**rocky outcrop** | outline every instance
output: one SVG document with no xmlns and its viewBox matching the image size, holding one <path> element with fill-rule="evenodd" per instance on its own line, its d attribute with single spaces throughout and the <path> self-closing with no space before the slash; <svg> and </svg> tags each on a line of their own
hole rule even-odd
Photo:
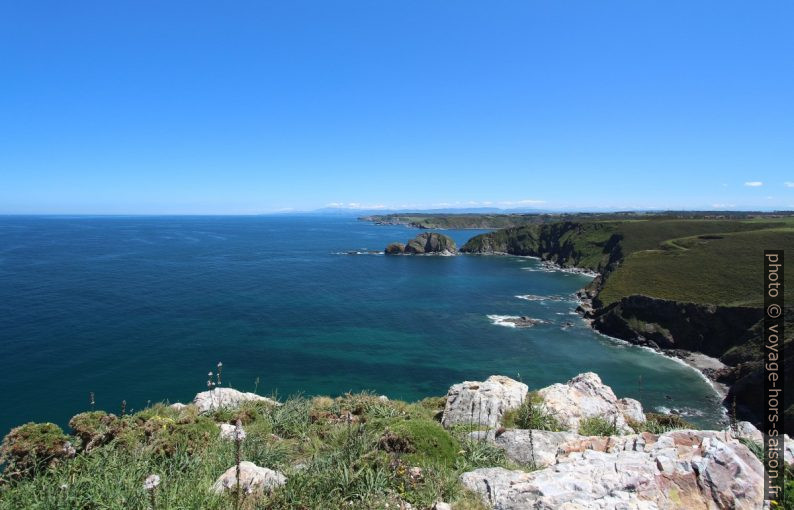
<svg viewBox="0 0 794 510">
<path fill-rule="evenodd" d="M 676 508 L 699 509 L 757 509 L 763 506 L 763 466 L 747 447 L 732 438 L 725 432 L 685 430 L 669 432 L 660 436 L 646 434 L 618 437 L 615 442 L 599 451 L 593 441 L 604 441 L 605 438 L 585 438 L 572 446 L 562 447 L 553 466 L 529 473 L 498 468 L 479 469 L 462 474 L 460 479 L 464 486 L 477 493 L 496 510 L 507 510 L 531 508 L 541 510 L 572 509 L 672 509 Z"/>
<path fill-rule="evenodd" d="M 267 492 L 284 485 L 286 482 L 286 477 L 280 472 L 263 467 L 258 466 L 252 462 L 244 461 L 240 463 L 240 490 L 246 494 Z M 237 478 L 236 474 L 237 466 L 232 466 L 219 477 L 210 489 L 214 492 L 220 494 L 228 490 L 235 491 L 237 487 Z"/>
<path fill-rule="evenodd" d="M 447 394 L 445 406 L 442 417 L 442 424 L 445 428 L 456 424 L 476 424 L 494 427 L 500 423 L 502 417 L 506 411 L 517 408 L 522 404 L 528 393 L 527 385 L 504 376 L 495 375 L 482 382 L 467 381 L 451 386 Z"/>
<path fill-rule="evenodd" d="M 281 404 L 272 399 L 248 392 L 243 392 L 230 388 L 215 388 L 197 394 L 192 402 L 198 409 L 200 414 L 205 414 L 217 410 L 225 408 L 235 408 L 240 406 L 244 402 L 253 401 L 262 402 L 276 406 Z"/>
<path fill-rule="evenodd" d="M 495 435 L 494 431 L 483 431 L 473 432 L 470 436 L 476 441 L 487 440 L 503 450 L 507 458 L 520 464 L 538 467 L 543 467 L 555 464 L 558 452 L 561 446 L 583 437 L 571 432 L 556 432 L 541 430 L 509 429 Z"/>
<path fill-rule="evenodd" d="M 405 253 L 405 244 L 401 243 L 391 243 L 385 248 L 384 253 L 387 255 L 397 255 Z"/>
<path fill-rule="evenodd" d="M 420 234 L 410 241 L 405 246 L 401 243 L 391 243 L 383 252 L 388 255 L 406 254 L 415 255 L 453 255 L 457 254 L 457 248 L 456 243 L 452 239 L 445 235 L 433 232 Z"/>
<path fill-rule="evenodd" d="M 728 307 L 679 302 L 638 295 L 633 295 L 621 299 L 620 301 L 595 313 L 593 325 L 597 330 L 607 335 L 623 339 L 633 343 L 663 349 L 682 349 L 699 352 L 714 357 L 720 357 L 731 347 L 746 344 L 750 329 L 763 317 L 761 308 L 743 307 Z"/>
<path fill-rule="evenodd" d="M 628 424 L 628 419 L 643 423 L 645 419 L 641 404 L 633 399 L 618 399 L 610 387 L 602 383 L 598 375 L 590 371 L 576 376 L 565 384 L 555 384 L 539 390 L 538 394 L 542 397 L 545 409 L 559 421 L 563 427 L 574 432 L 578 431 L 580 421 L 585 418 L 600 417 L 615 425 L 620 432 L 625 433 L 634 432 Z"/>
</svg>

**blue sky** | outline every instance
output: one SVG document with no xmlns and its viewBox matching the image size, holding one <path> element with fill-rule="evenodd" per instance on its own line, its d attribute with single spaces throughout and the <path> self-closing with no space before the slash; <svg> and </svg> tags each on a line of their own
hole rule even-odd
<svg viewBox="0 0 794 510">
<path fill-rule="evenodd" d="M 328 206 L 418 208 L 460 206 L 535 207 L 547 209 L 714 208 L 794 209 L 794 6 L 791 2 L 673 1 L 455 1 L 288 1 L 278 2 L 35 2 L 3 2 L 0 16 L 0 213 L 254 213 Z"/>
</svg>

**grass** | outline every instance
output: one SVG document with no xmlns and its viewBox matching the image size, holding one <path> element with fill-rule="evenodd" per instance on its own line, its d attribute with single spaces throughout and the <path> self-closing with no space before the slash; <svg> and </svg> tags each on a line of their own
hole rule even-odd
<svg viewBox="0 0 794 510">
<path fill-rule="evenodd" d="M 561 431 L 565 429 L 552 414 L 548 413 L 543 405 L 542 397 L 535 392 L 531 392 L 524 401 L 521 406 L 515 409 L 507 411 L 503 417 L 503 423 L 506 428 L 512 428 L 542 430 L 555 431 Z"/>
<path fill-rule="evenodd" d="M 224 410 L 200 417 L 192 405 L 178 411 L 160 404 L 121 418 L 101 411 L 82 413 L 71 420 L 74 436 L 68 436 L 53 424 L 27 424 L 9 435 L 2 449 L 15 469 L 6 469 L 0 480 L 0 510 L 75 508 L 87 509 L 148 508 L 148 495 L 142 485 L 147 476 L 157 473 L 162 481 L 156 491 L 157 508 L 221 510 L 234 508 L 234 495 L 216 495 L 208 490 L 217 477 L 235 464 L 235 443 L 219 439 L 218 425 L 241 419 L 247 434 L 242 444 L 242 459 L 285 473 L 288 484 L 257 501 L 248 496 L 241 508 L 305 509 L 364 508 L 399 508 L 399 502 L 408 502 L 419 508 L 428 508 L 438 501 L 447 501 L 462 509 L 479 510 L 484 508 L 477 497 L 464 490 L 457 480 L 462 472 L 484 466 L 517 467 L 506 462 L 503 451 L 487 443 L 468 440 L 464 431 L 446 431 L 435 418 L 440 399 L 429 399 L 413 404 L 397 401 L 383 401 L 371 394 L 361 393 L 334 398 L 293 396 L 276 408 L 262 403 L 247 403 L 236 410 Z M 65 440 L 75 445 L 76 455 L 60 455 Z M 53 451 L 61 456 L 51 463 Z M 390 439 L 398 448 L 386 447 Z"/>
<path fill-rule="evenodd" d="M 789 251 L 794 250 L 794 228 L 768 228 L 759 230 L 716 234 L 702 234 L 665 240 L 658 248 L 630 253 L 616 270 L 607 278 L 598 298 L 605 306 L 626 296 L 640 294 L 657 298 L 704 304 L 712 304 L 730 306 L 759 306 L 763 303 L 762 274 L 763 248 L 781 248 Z M 794 298 L 794 280 L 787 285 L 786 299 Z"/>
<path fill-rule="evenodd" d="M 585 436 L 612 436 L 619 435 L 619 431 L 614 422 L 604 417 L 597 416 L 582 419 L 579 424 L 578 433 Z"/>
</svg>

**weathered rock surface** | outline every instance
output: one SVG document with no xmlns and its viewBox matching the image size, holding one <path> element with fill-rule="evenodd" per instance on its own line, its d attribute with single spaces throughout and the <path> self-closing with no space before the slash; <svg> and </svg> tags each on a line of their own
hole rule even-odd
<svg viewBox="0 0 794 510">
<path fill-rule="evenodd" d="M 249 401 L 258 401 L 265 402 L 272 405 L 280 405 L 280 403 L 266 397 L 261 396 L 254 393 L 243 392 L 230 388 L 216 388 L 212 390 L 199 393 L 196 395 L 192 403 L 196 406 L 201 414 L 224 408 L 234 408 L 239 407 L 241 403 Z"/>
<path fill-rule="evenodd" d="M 401 243 L 393 243 L 387 246 L 383 253 L 390 255 L 405 254 L 421 255 L 423 254 L 444 255 L 453 255 L 457 254 L 457 244 L 449 237 L 435 232 L 419 234 L 405 245 Z"/>
<path fill-rule="evenodd" d="M 634 432 L 627 423 L 627 418 L 643 423 L 645 419 L 641 404 L 633 399 L 618 399 L 610 387 L 602 383 L 598 375 L 590 371 L 576 376 L 565 384 L 555 384 L 539 390 L 538 393 L 543 399 L 546 410 L 557 418 L 564 428 L 577 432 L 581 419 L 593 417 L 601 417 L 615 424 L 619 431 L 623 433 L 630 433 Z"/>
<path fill-rule="evenodd" d="M 499 424 L 504 413 L 509 410 L 519 407 L 526 397 L 528 390 L 527 385 L 504 376 L 492 376 L 483 382 L 467 381 L 451 386 L 447 394 L 446 403 L 442 418 L 442 426 L 448 427 L 458 423 L 467 424 L 478 424 L 493 427 Z"/>
<path fill-rule="evenodd" d="M 241 490 L 246 493 L 254 493 L 262 491 L 270 491 L 285 484 L 287 479 L 281 472 L 275 471 L 268 468 L 258 466 L 251 462 L 245 461 L 240 463 L 240 482 Z M 212 491 L 219 494 L 227 490 L 236 490 L 237 485 L 236 466 L 232 466 L 219 477 L 211 488 Z"/>
<path fill-rule="evenodd" d="M 233 441 L 234 441 L 236 437 L 236 426 L 226 423 L 220 424 L 219 439 Z"/>
<path fill-rule="evenodd" d="M 541 430 L 532 430 L 532 441 L 530 441 L 530 431 L 525 429 L 509 429 L 497 435 L 492 431 L 480 431 L 471 433 L 471 437 L 476 440 L 485 439 L 504 450 L 508 459 L 521 464 L 539 467 L 543 467 L 555 464 L 558 451 L 561 445 L 583 437 L 571 432 L 556 432 Z"/>
<path fill-rule="evenodd" d="M 557 454 L 557 464 L 531 473 L 495 468 L 478 469 L 461 475 L 461 482 L 468 488 L 476 492 L 496 510 L 527 509 L 679 509 L 759 509 L 763 503 L 763 467 L 752 452 L 725 432 L 684 430 L 668 432 L 659 436 L 647 434 L 609 438 L 585 438 L 570 443 Z M 594 449 L 596 442 L 614 440 L 602 450 Z"/>
<path fill-rule="evenodd" d="M 388 255 L 394 255 L 403 254 L 405 251 L 405 244 L 401 243 L 391 243 L 385 248 L 384 253 Z"/>
</svg>

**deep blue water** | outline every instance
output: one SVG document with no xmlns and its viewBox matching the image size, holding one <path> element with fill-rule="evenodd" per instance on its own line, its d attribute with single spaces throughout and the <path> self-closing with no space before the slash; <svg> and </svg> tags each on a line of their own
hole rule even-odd
<svg viewBox="0 0 794 510">
<path fill-rule="evenodd" d="M 88 408 L 88 392 L 95 392 L 97 407 L 117 412 L 123 398 L 133 410 L 159 400 L 186 401 L 205 388 L 207 372 L 223 361 L 225 381 L 242 390 L 287 395 L 296 393 L 337 395 L 346 391 L 368 389 L 397 398 L 414 399 L 443 394 L 452 383 L 500 374 L 519 378 L 534 388 L 566 380 L 582 371 L 594 371 L 621 396 L 638 397 L 646 407 L 682 408 L 699 425 L 712 425 L 722 415 L 718 400 L 704 380 L 693 370 L 643 349 L 625 345 L 596 334 L 575 314 L 571 294 L 588 282 L 587 276 L 540 271 L 536 260 L 513 257 L 395 257 L 339 254 L 353 250 L 381 250 L 388 242 L 409 240 L 417 231 L 397 226 L 377 226 L 349 218 L 313 217 L 0 217 L 0 343 L 4 389 L 0 394 L 0 432 L 25 421 L 52 421 L 64 425 L 72 414 Z M 493 324 L 487 315 L 525 315 L 550 321 L 530 329 L 515 329 Z M 479 231 L 446 231 L 460 244 Z M 527 294 L 550 297 L 537 302 L 515 297 Z M 565 320 L 575 325 L 563 330 Z"/>
</svg>

